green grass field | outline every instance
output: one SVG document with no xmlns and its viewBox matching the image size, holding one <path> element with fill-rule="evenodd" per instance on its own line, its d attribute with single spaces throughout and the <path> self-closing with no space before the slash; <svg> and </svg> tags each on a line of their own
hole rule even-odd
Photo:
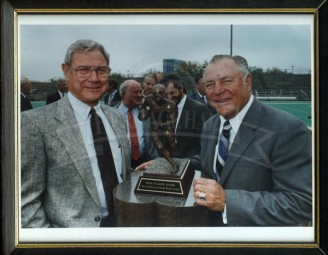
<svg viewBox="0 0 328 255">
<path fill-rule="evenodd" d="M 288 112 L 300 119 L 308 126 L 312 127 L 311 118 L 312 114 L 311 109 L 311 102 L 309 101 L 261 101 L 264 103 Z M 42 101 L 32 101 L 32 104 L 34 108 L 44 106 L 46 102 Z"/>
<path fill-rule="evenodd" d="M 311 119 L 312 117 L 311 105 L 311 101 L 261 101 L 264 103 L 272 106 L 290 113 L 291 114 L 302 120 L 306 125 L 312 127 Z"/>
<path fill-rule="evenodd" d="M 33 108 L 37 108 L 40 107 L 45 106 L 45 101 L 31 101 Z"/>
</svg>

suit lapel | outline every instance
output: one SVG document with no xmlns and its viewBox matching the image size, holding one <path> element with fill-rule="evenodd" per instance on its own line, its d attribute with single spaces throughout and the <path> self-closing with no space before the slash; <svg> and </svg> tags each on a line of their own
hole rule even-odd
<svg viewBox="0 0 328 255">
<path fill-rule="evenodd" d="M 121 133 L 117 133 L 121 131 L 122 127 L 121 125 L 120 127 L 120 120 L 119 122 L 116 118 L 115 120 L 112 115 L 111 115 L 103 106 L 102 109 L 108 120 L 118 140 L 120 145 L 124 144 L 122 139 L 123 137 Z"/>
<path fill-rule="evenodd" d="M 127 132 L 126 127 L 122 121 L 117 119 L 118 118 L 113 117 L 114 115 L 110 113 L 110 107 L 109 109 L 104 107 L 102 107 L 102 109 L 108 120 L 115 134 L 122 152 L 122 176 L 123 180 L 126 180 L 128 172 L 128 168 L 127 158 L 131 158 L 130 157 L 130 148 L 129 141 L 127 138 Z M 126 159 L 125 155 L 128 155 Z"/>
<path fill-rule="evenodd" d="M 219 132 L 220 122 L 220 118 L 218 114 L 214 116 L 213 116 L 209 123 L 211 123 L 207 128 L 203 130 L 202 134 L 204 142 L 202 142 L 201 155 L 201 160 L 206 164 L 203 166 L 205 169 L 207 174 L 214 179 L 216 179 L 216 176 L 213 170 L 213 165 L 215 157 L 215 148 L 218 142 Z"/>
<path fill-rule="evenodd" d="M 59 120 L 60 124 L 57 128 L 56 132 L 57 132 L 59 138 L 64 145 L 67 152 L 74 164 L 77 170 L 80 174 L 86 187 L 90 194 L 93 198 L 96 203 L 100 206 L 99 198 L 98 196 L 96 184 L 92 171 L 91 166 L 89 159 L 83 140 L 81 136 L 80 130 L 77 122 L 72 108 L 69 102 L 68 97 L 64 97 L 63 100 L 58 101 L 58 105 L 56 118 Z"/>
<path fill-rule="evenodd" d="M 61 96 L 59 92 L 57 91 L 56 97 L 59 101 L 61 98 Z"/>
<path fill-rule="evenodd" d="M 254 129 L 258 128 L 260 124 L 260 116 L 261 106 L 258 101 L 257 102 L 255 98 L 252 104 L 245 116 L 242 122 L 236 135 L 232 145 L 226 162 L 222 172 L 220 183 L 223 184 L 228 177 L 233 168 L 237 162 L 242 156 L 244 152 L 249 146 L 255 138 Z"/>
<path fill-rule="evenodd" d="M 121 99 L 119 92 L 120 91 L 117 91 L 112 99 L 112 101 L 120 101 Z"/>
<path fill-rule="evenodd" d="M 183 107 L 179 117 L 179 122 L 177 124 L 176 134 L 178 134 L 184 124 L 185 123 L 181 123 L 183 122 L 183 117 L 185 113 L 187 106 L 187 99 Z"/>
<path fill-rule="evenodd" d="M 243 125 L 241 125 L 238 132 L 236 136 L 233 144 L 229 152 L 229 154 L 223 170 L 222 173 L 220 182 L 222 185 L 227 178 L 235 165 L 239 159 L 243 154 L 243 153 L 251 143 L 252 142 L 254 138 L 254 134 L 252 129 Z"/>
<path fill-rule="evenodd" d="M 195 95 L 196 95 L 195 100 L 199 101 L 203 101 L 202 100 L 199 94 L 196 92 Z"/>
<path fill-rule="evenodd" d="M 186 123 L 186 119 L 188 122 L 188 118 L 190 118 L 190 116 L 185 115 L 187 114 L 186 111 L 192 111 L 192 107 L 190 101 L 191 100 L 187 97 L 186 96 L 186 100 L 184 105 L 180 114 L 179 121 L 177 127 L 177 132 L 176 130 L 177 137 L 180 135 L 178 135 L 184 128 L 185 126 L 190 127 L 187 122 L 187 125 Z M 188 114 L 193 114 L 189 112 Z"/>
</svg>

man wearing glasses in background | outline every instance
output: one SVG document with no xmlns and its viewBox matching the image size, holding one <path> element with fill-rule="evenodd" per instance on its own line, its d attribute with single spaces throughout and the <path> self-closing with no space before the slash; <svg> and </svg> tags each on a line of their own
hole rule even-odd
<svg viewBox="0 0 328 255">
<path fill-rule="evenodd" d="M 93 40 L 78 40 L 68 48 L 62 68 L 68 84 L 69 93 L 61 100 L 53 103 L 21 114 L 21 227 L 26 228 L 59 227 L 110 227 L 115 225 L 112 190 L 118 183 L 124 181 L 128 173 L 130 158 L 130 151 L 125 119 L 117 109 L 99 103 L 100 99 L 107 89 L 110 70 L 109 65 L 109 56 L 103 46 Z"/>
</svg>

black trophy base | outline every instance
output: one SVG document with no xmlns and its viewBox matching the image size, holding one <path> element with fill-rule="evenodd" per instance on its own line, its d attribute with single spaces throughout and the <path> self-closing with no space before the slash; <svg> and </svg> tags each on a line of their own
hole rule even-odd
<svg viewBox="0 0 328 255">
<path fill-rule="evenodd" d="M 172 166 L 166 159 L 162 158 L 157 158 L 153 163 L 151 167 L 144 171 L 142 175 L 140 176 L 135 189 L 135 193 L 146 194 L 150 194 L 166 196 L 183 197 L 187 197 L 193 180 L 194 174 L 194 169 L 191 168 L 190 160 L 186 159 L 181 159 L 173 158 L 179 165 L 179 169 L 177 173 L 171 173 Z"/>
</svg>

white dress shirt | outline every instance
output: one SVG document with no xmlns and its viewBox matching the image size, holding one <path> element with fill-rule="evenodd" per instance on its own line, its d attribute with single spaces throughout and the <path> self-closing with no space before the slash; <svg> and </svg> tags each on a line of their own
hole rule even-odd
<svg viewBox="0 0 328 255">
<path fill-rule="evenodd" d="M 178 110 L 178 116 L 176 121 L 175 134 L 176 132 L 180 118 L 181 114 L 182 111 L 187 98 L 187 97 L 188 96 L 184 95 L 181 100 L 178 104 L 177 106 Z"/>
<path fill-rule="evenodd" d="M 229 139 L 229 148 L 228 148 L 230 151 L 231 146 L 238 131 L 242 121 L 249 109 L 254 99 L 254 95 L 251 95 L 250 99 L 240 112 L 233 118 L 228 120 L 231 126 L 231 127 Z M 223 125 L 226 120 L 226 119 L 221 116 L 220 117 L 220 127 L 219 131 L 218 142 L 215 148 L 214 158 L 213 163 L 213 170 L 216 176 L 217 176 L 216 164 L 218 157 L 218 147 L 220 139 L 220 137 L 222 134 Z M 226 206 L 222 214 L 223 222 L 225 224 L 227 224 L 227 215 Z"/>
<path fill-rule="evenodd" d="M 206 95 L 204 96 L 197 91 L 195 92 L 198 94 L 201 99 L 203 99 L 205 104 L 207 105 L 208 103 Z"/>
<path fill-rule="evenodd" d="M 58 91 L 58 92 L 60 96 L 60 98 L 63 98 L 65 94 L 66 93 L 64 93 L 59 90 Z"/>
<path fill-rule="evenodd" d="M 93 174 L 96 182 L 97 190 L 102 210 L 102 216 L 105 217 L 108 215 L 106 200 L 103 186 L 94 145 L 93 138 L 90 121 L 91 117 L 90 112 L 91 107 L 77 99 L 74 95 L 69 92 L 67 94 L 69 100 L 71 104 L 80 130 L 83 141 L 89 157 Z M 114 132 L 101 108 L 99 102 L 94 108 L 99 116 L 102 120 L 108 137 L 113 156 L 115 166 L 119 183 L 123 182 L 121 175 L 122 167 L 122 162 L 121 164 L 122 157 L 121 152 L 120 145 Z"/>
<path fill-rule="evenodd" d="M 143 122 L 139 120 L 138 116 L 139 112 L 139 111 L 138 107 L 136 107 L 131 110 L 135 123 L 137 131 L 138 140 L 139 144 L 140 156 L 141 156 L 144 154 L 145 150 L 145 139 L 144 135 Z M 132 149 L 130 138 L 130 132 L 128 118 L 128 110 L 129 110 L 122 102 L 119 106 L 118 108 L 125 116 L 127 120 L 128 126 L 128 136 L 130 144 L 130 148 Z M 131 152 L 131 156 L 132 154 L 132 150 Z"/>
</svg>

